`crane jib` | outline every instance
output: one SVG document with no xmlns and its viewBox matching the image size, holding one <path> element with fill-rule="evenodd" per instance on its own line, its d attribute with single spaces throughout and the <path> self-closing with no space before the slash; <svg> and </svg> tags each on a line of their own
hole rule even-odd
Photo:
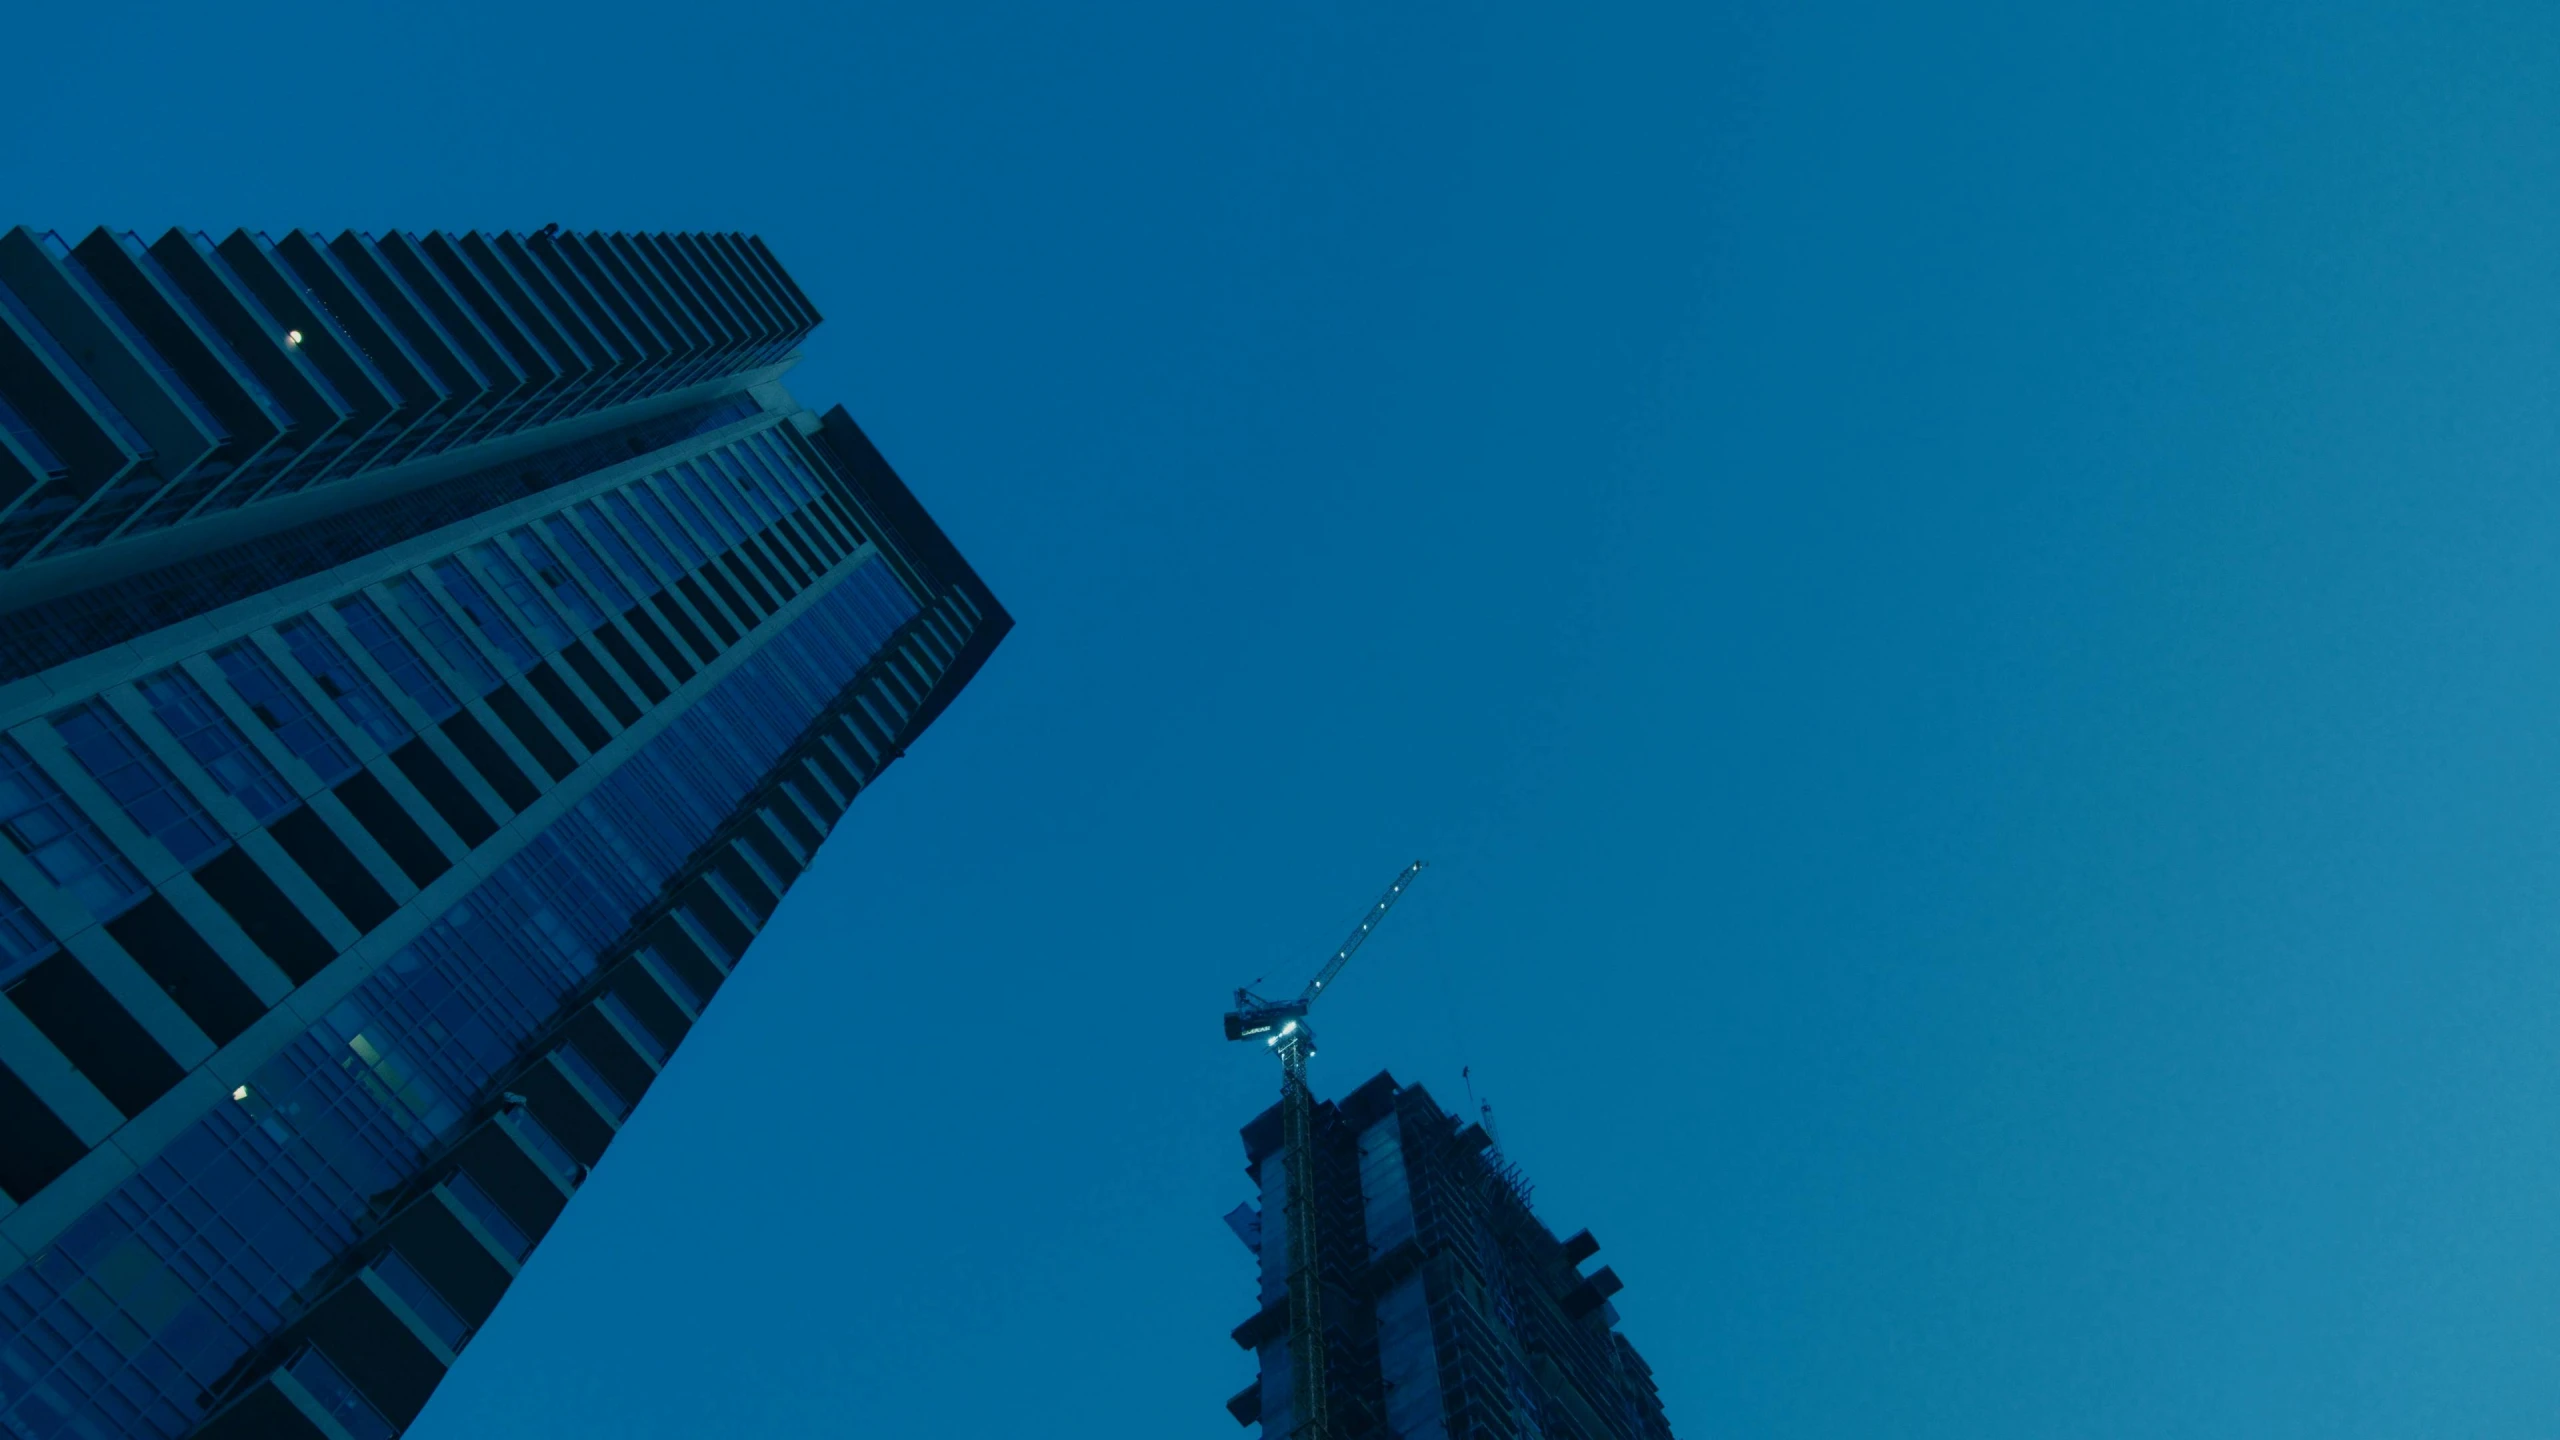
<svg viewBox="0 0 2560 1440">
<path fill-rule="evenodd" d="M 1287 1020 L 1303 1018 L 1321 991 L 1335 979 L 1428 862 L 1419 860 L 1408 865 L 1295 1000 L 1273 1001 L 1241 988 L 1235 994 L 1235 1008 L 1225 1016 L 1227 1038 L 1235 1040 L 1267 1036 Z"/>
</svg>

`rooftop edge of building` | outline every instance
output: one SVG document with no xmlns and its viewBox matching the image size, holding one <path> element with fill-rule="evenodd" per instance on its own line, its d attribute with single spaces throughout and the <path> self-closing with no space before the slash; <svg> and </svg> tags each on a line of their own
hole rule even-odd
<svg viewBox="0 0 2560 1440">
<path fill-rule="evenodd" d="M 890 531 L 904 553 L 921 568 L 967 595 L 986 615 L 986 621 L 954 663 L 951 686 L 930 696 L 914 722 L 919 730 L 929 725 L 973 676 L 1014 625 L 1013 617 L 844 406 L 839 403 L 825 412 L 813 437 L 836 462 L 846 481 L 868 502 L 872 516 Z"/>
</svg>

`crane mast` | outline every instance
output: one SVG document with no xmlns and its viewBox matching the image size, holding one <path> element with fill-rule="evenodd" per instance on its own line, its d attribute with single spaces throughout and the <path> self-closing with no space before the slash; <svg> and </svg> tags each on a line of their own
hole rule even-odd
<svg viewBox="0 0 2560 1440">
<path fill-rule="evenodd" d="M 1293 1440 L 1330 1440 L 1324 1359 L 1312 1129 L 1313 1107 L 1305 1069 L 1312 1036 L 1300 1025 L 1276 1046 L 1282 1065 L 1281 1113 L 1286 1189 L 1287 1288 L 1290 1310 L 1289 1362 L 1291 1367 Z"/>
<path fill-rule="evenodd" d="M 1245 988 L 1236 991 L 1236 1008 L 1224 1017 L 1229 1040 L 1261 1037 L 1280 1059 L 1282 1070 L 1280 1111 L 1284 1164 L 1292 1411 L 1291 1440 L 1331 1440 L 1326 1398 L 1313 1135 L 1313 1105 L 1305 1065 L 1315 1046 L 1304 1017 L 1323 989 L 1334 980 L 1427 863 L 1418 859 L 1406 868 L 1302 992 L 1292 1000 L 1271 1002 Z"/>
</svg>

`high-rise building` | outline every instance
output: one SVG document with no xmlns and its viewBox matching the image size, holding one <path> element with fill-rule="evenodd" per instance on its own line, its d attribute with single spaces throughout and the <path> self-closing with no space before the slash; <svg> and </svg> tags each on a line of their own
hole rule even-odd
<svg viewBox="0 0 2560 1440">
<path fill-rule="evenodd" d="M 734 235 L 572 234 L 166 234 L 0 235 L 0 1196 L 0 1436 L 378 1440 L 408 1427 L 848 806 L 948 704 L 1011 625 L 992 595 L 843 409 L 812 415 L 777 383 L 820 316 L 759 239 Z"/>
<path fill-rule="evenodd" d="M 1338 1101 L 1315 1106 L 1313 1139 L 1327 1418 L 1333 1440 L 1671 1440 L 1647 1364 L 1615 1327 L 1618 1279 L 1607 1266 L 1585 1275 L 1579 1267 L 1600 1248 L 1587 1229 L 1561 1241 L 1534 1215 L 1529 1184 L 1503 1160 L 1482 1126 L 1446 1115 L 1421 1086 L 1401 1086 L 1383 1072 Z M 1293 1437 L 1286 1199 L 1281 1111 L 1276 1105 L 1242 1130 L 1248 1167 L 1262 1198 L 1231 1211 L 1227 1222 L 1259 1260 L 1261 1309 L 1232 1333 L 1239 1346 L 1259 1353 L 1260 1377 L 1227 1403 L 1236 1420 L 1274 1440 Z"/>
</svg>

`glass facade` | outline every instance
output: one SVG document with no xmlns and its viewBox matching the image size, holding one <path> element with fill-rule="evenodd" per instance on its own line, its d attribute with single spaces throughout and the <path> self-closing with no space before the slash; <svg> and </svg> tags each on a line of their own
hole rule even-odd
<svg viewBox="0 0 2560 1440">
<path fill-rule="evenodd" d="M 191 865 L 212 855 L 227 839 L 195 800 L 145 748 L 141 741 L 103 699 L 94 699 L 54 717 L 51 724 L 70 752 L 137 826 L 164 844 L 182 865 Z"/>
<path fill-rule="evenodd" d="M 163 727 L 176 739 L 226 795 L 239 802 L 262 824 L 291 809 L 295 796 L 271 764 L 250 745 L 245 735 L 220 711 L 198 681 L 181 669 L 170 669 L 142 680 L 137 688 Z"/>
<path fill-rule="evenodd" d="M 0 835 L 61 893 L 79 902 L 97 920 L 111 919 L 137 900 L 145 887 L 136 871 L 14 739 L 0 738 Z"/>
<path fill-rule="evenodd" d="M 737 236 L 434 235 L 59 237 L 0 236 L 0 417 L 8 420 L 0 511 L 0 678 L 41 677 L 0 697 L 0 1020 L 0 1153 L 0 1438 L 390 1435 L 405 1429 L 853 800 L 970 677 L 1011 621 L 842 411 L 814 416 L 769 383 L 817 316 L 760 243 Z M 83 367 L 106 344 L 133 363 Z"/>
</svg>

